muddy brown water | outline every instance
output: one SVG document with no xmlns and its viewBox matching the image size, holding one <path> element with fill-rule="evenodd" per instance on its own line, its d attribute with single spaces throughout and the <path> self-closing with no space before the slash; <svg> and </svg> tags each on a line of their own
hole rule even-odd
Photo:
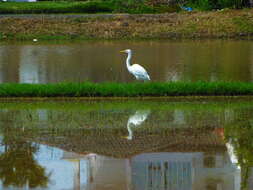
<svg viewBox="0 0 253 190">
<path fill-rule="evenodd" d="M 236 101 L 232 100 L 216 101 L 211 100 L 197 101 L 126 101 L 92 101 L 66 102 L 0 103 L 0 188 L 6 190 L 20 189 L 61 190 L 145 190 L 162 190 L 166 189 L 173 190 L 251 190 L 253 186 L 253 173 L 252 134 L 253 102 L 246 100 Z"/>
<path fill-rule="evenodd" d="M 60 42 L 44 43 L 40 41 L 33 43 L 33 42 L 20 43 L 12 42 L 0 44 L 0 82 L 35 83 L 68 82 L 92 81 L 97 82 L 109 81 L 126 82 L 134 81 L 134 77 L 128 73 L 125 63 L 126 55 L 119 53 L 120 50 L 128 48 L 133 49 L 133 56 L 132 63 L 137 63 L 145 67 L 153 81 L 196 81 L 200 80 L 209 81 L 240 81 L 251 82 L 253 79 L 253 41 L 247 41 L 220 40 L 182 41 L 109 41 L 103 42 L 99 41 L 95 42 Z"/>
</svg>

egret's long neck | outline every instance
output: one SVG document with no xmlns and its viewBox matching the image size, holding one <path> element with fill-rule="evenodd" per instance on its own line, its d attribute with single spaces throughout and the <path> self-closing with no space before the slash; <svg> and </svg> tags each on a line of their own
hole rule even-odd
<svg viewBox="0 0 253 190">
<path fill-rule="evenodd" d="M 128 135 L 127 138 L 128 140 L 132 140 L 133 138 L 133 133 L 130 127 L 131 123 L 129 121 L 127 124 Z"/>
<path fill-rule="evenodd" d="M 128 56 L 126 60 L 126 63 L 128 70 L 130 66 L 131 56 L 132 58 L 132 53 L 130 52 L 129 51 Z"/>
</svg>

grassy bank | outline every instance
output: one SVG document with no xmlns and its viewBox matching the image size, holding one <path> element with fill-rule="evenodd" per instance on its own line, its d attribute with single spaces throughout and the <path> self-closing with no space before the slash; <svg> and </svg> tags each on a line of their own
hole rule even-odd
<svg viewBox="0 0 253 190">
<path fill-rule="evenodd" d="M 93 39 L 91 40 L 98 39 L 182 39 L 187 38 L 191 39 L 198 38 L 253 38 L 253 9 L 249 9 L 247 10 L 231 10 L 204 12 L 180 13 L 144 15 L 119 15 L 108 17 L 104 16 L 90 17 L 65 17 L 35 16 L 31 16 L 31 18 L 26 18 L 0 17 L 0 40 L 29 40 L 36 38 L 39 40 L 52 40 Z"/>
<path fill-rule="evenodd" d="M 160 83 L 156 82 L 146 83 L 95 83 L 86 82 L 82 83 L 70 83 L 48 84 L 0 84 L 0 97 L 136 97 L 153 96 L 157 97 L 164 96 L 222 96 L 247 95 L 253 95 L 253 84 L 249 83 L 233 82 L 198 82 L 194 83 L 188 82 L 180 82 Z"/>
</svg>

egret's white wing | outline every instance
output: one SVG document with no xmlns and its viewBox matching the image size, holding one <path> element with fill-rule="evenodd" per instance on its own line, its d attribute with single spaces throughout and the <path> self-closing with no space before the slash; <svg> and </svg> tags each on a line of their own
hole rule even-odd
<svg viewBox="0 0 253 190">
<path fill-rule="evenodd" d="M 130 73 L 131 71 L 133 75 L 134 73 L 134 75 L 139 77 L 140 78 L 145 78 L 149 79 L 149 76 L 146 70 L 141 66 L 137 64 L 135 64 L 131 66 L 131 68 Z"/>
<path fill-rule="evenodd" d="M 150 110 L 138 110 L 134 115 L 130 116 L 128 120 L 128 124 L 130 124 L 130 123 L 135 125 L 139 125 L 146 120 L 149 114 L 150 114 Z"/>
</svg>

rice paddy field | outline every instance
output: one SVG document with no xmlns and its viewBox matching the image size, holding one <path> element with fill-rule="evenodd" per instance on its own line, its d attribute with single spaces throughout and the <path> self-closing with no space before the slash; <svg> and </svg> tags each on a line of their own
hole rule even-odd
<svg viewBox="0 0 253 190">
<path fill-rule="evenodd" d="M 22 42 L 6 41 L 0 43 L 0 189 L 7 190 L 119 190 L 189 190 L 253 190 L 253 156 L 252 151 L 253 119 L 253 58 L 252 54 L 253 42 L 249 40 L 205 40 L 143 41 L 42 41 L 38 40 Z M 133 55 L 131 64 L 138 63 L 146 69 L 152 81 L 137 81 L 133 75 L 128 72 L 125 61 L 127 56 L 119 51 L 132 48 Z"/>
</svg>

